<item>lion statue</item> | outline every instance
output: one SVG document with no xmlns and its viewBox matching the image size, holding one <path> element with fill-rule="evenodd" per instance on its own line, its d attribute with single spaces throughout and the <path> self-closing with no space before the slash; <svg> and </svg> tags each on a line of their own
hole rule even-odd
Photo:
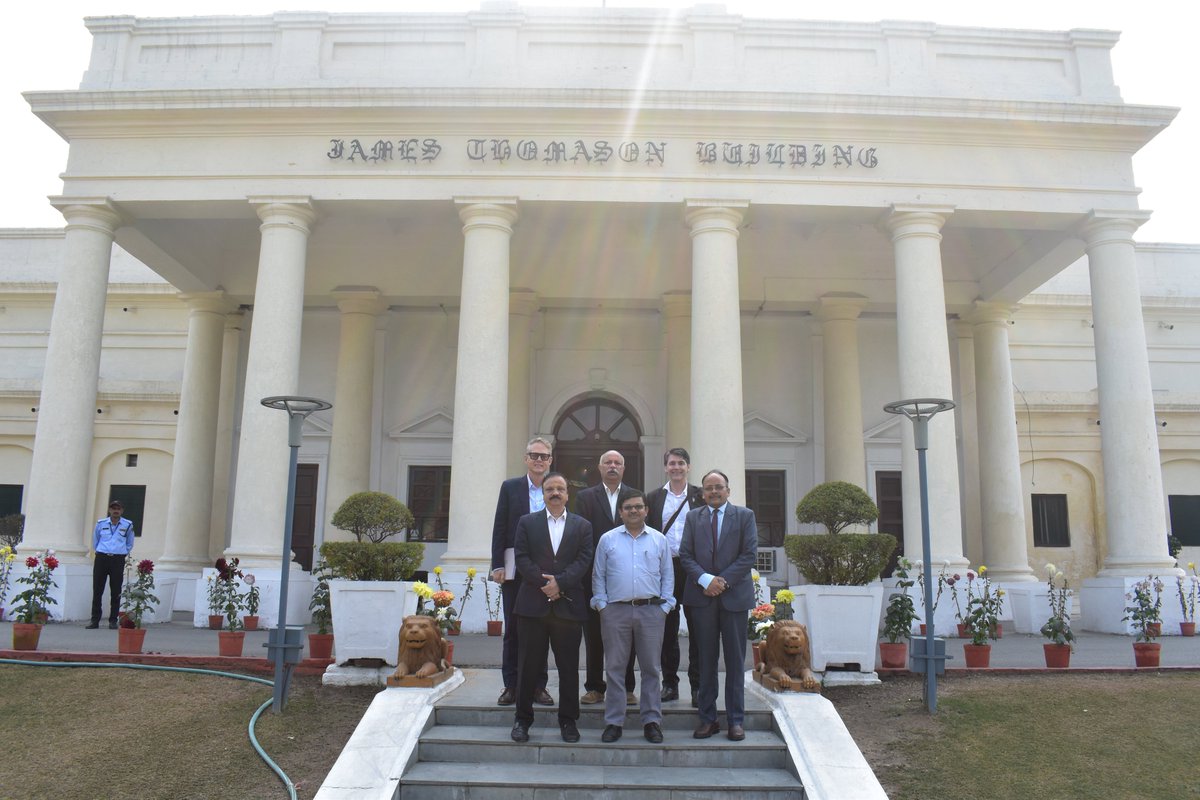
<svg viewBox="0 0 1200 800">
<path fill-rule="evenodd" d="M 755 669 L 775 680 L 781 689 L 793 689 L 811 692 L 820 692 L 820 683 L 811 670 L 811 648 L 806 627 L 795 620 L 776 621 L 769 631 L 763 651 L 763 662 L 756 664 Z"/>
<path fill-rule="evenodd" d="M 392 676 L 397 679 L 412 675 L 420 678 L 429 677 L 447 668 L 444 658 L 445 644 L 434 620 L 427 615 L 411 615 L 404 618 L 399 634 L 399 643 L 397 661 L 398 665 Z"/>
</svg>

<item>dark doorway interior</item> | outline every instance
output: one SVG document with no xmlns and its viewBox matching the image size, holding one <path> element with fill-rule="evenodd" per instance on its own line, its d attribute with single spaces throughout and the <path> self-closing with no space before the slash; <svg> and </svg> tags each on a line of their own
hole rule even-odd
<svg viewBox="0 0 1200 800">
<path fill-rule="evenodd" d="M 318 464 L 298 464 L 297 468 L 292 535 L 292 550 L 295 560 L 306 571 L 312 571 L 313 559 L 317 488 L 319 468 Z"/>
<path fill-rule="evenodd" d="M 899 557 L 904 554 L 904 534 L 901 471 L 876 471 L 876 498 L 880 514 L 877 524 L 877 530 L 881 533 L 889 533 L 897 538 L 899 545 L 882 574 L 883 577 L 891 577 L 895 569 Z"/>
<path fill-rule="evenodd" d="M 146 490 L 146 485 L 110 485 L 108 500 L 105 504 L 104 513 L 107 514 L 107 507 L 112 501 L 117 500 L 121 502 L 123 506 L 122 516 L 132 522 L 134 526 L 135 537 L 141 537 L 143 533 L 143 525 Z"/>
</svg>

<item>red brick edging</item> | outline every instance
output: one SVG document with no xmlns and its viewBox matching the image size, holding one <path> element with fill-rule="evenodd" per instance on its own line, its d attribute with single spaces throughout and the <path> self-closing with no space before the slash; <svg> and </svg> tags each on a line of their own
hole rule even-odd
<svg viewBox="0 0 1200 800">
<path fill-rule="evenodd" d="M 208 655 L 185 655 L 150 653 L 133 654 L 65 652 L 57 651 L 23 651 L 8 649 L 0 649 L 0 658 L 7 659 L 32 661 L 141 664 L 204 669 L 267 675 L 273 675 L 274 665 L 266 658 L 212 656 Z M 303 659 L 293 670 L 293 675 L 310 676 L 321 675 L 334 660 Z"/>
</svg>

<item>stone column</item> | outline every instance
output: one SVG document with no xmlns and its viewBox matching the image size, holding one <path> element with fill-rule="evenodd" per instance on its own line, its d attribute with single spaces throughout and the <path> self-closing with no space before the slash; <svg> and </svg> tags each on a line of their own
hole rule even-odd
<svg viewBox="0 0 1200 800">
<path fill-rule="evenodd" d="M 857 320 L 866 302 L 865 296 L 846 294 L 829 294 L 821 297 L 815 315 L 822 324 L 825 449 L 825 481 L 845 481 L 866 489 L 865 453 L 862 433 L 863 429 L 857 327 Z"/>
<path fill-rule="evenodd" d="M 93 475 L 92 444 L 107 286 L 114 231 L 121 222 L 117 212 L 104 200 L 58 198 L 56 204 L 66 219 L 64 257 L 52 313 L 39 401 L 22 551 L 33 552 L 53 547 L 64 562 L 82 562 L 90 549 L 93 524 L 88 503 Z M 85 589 L 90 604 L 90 585 Z"/>
<path fill-rule="evenodd" d="M 1090 272 L 1104 476 L 1104 496 L 1108 549 L 1100 576 L 1144 577 L 1148 573 L 1160 574 L 1175 566 L 1166 549 L 1166 520 L 1157 432 L 1133 238 L 1133 233 L 1147 215 L 1141 212 L 1094 212 L 1084 229 Z"/>
<path fill-rule="evenodd" d="M 984 564 L 989 568 L 989 576 L 995 581 L 1016 582 L 1039 580 L 1029 565 L 1011 368 L 1008 332 L 1012 309 L 1002 304 L 977 302 L 968 320 L 974 325 L 974 340 L 977 425 L 980 464 L 987 464 L 987 478 L 980 483 L 981 526 Z"/>
<path fill-rule="evenodd" d="M 236 415 L 236 395 L 242 345 L 242 336 L 247 322 L 245 312 L 240 310 L 226 316 L 222 346 L 221 375 L 214 463 L 214 486 L 208 550 L 209 560 L 215 560 L 217 554 L 222 553 L 228 544 L 230 501 L 234 475 L 233 458 Z"/>
<path fill-rule="evenodd" d="M 370 287 L 336 288 L 332 293 L 341 314 L 338 358 L 332 414 L 333 420 L 325 503 L 326 514 L 325 541 L 352 540 L 352 534 L 335 529 L 330 522 L 335 512 L 350 495 L 369 489 L 372 443 L 376 323 L 378 315 L 386 311 L 387 305 L 376 289 Z"/>
<path fill-rule="evenodd" d="M 731 502 L 741 505 L 745 503 L 745 461 L 739 277 L 737 243 L 747 201 L 687 201 L 685 218 L 692 236 L 691 409 L 691 452 L 697 480 L 710 469 L 720 469 L 730 477 Z"/>
<path fill-rule="evenodd" d="M 691 453 L 690 403 L 691 349 L 690 344 L 691 322 L 691 296 L 682 292 L 668 292 L 662 296 L 666 346 L 666 448 L 685 447 Z M 650 468 L 654 465 L 647 465 L 647 477 L 652 474 Z"/>
<path fill-rule="evenodd" d="M 952 208 L 914 205 L 894 206 L 886 221 L 894 247 L 896 279 L 900 398 L 953 398 L 953 394 L 940 246 L 940 230 Z M 934 417 L 929 426 L 929 448 L 927 452 L 931 552 L 934 563 L 948 562 L 951 568 L 966 568 L 967 562 L 962 553 L 959 476 L 953 411 L 946 411 Z M 921 528 L 917 460 L 913 447 L 912 424 L 903 422 L 903 441 L 905 553 L 921 554 Z"/>
<path fill-rule="evenodd" d="M 252 199 L 261 220 L 261 243 L 243 397 L 233 508 L 231 542 L 225 554 L 241 558 L 243 567 L 279 566 L 286 509 L 289 458 L 288 439 L 288 414 L 261 406 L 264 397 L 296 394 L 298 385 L 307 241 L 315 215 L 306 197 Z"/>
<path fill-rule="evenodd" d="M 164 552 L 157 566 L 164 571 L 197 571 L 209 565 L 208 541 L 213 504 L 216 438 L 222 371 L 222 347 L 226 315 L 232 309 L 222 290 L 195 294 L 181 294 L 180 298 L 189 308 L 187 348 L 185 356 L 165 533 Z"/>
<path fill-rule="evenodd" d="M 518 475 L 525 471 L 524 460 L 525 445 L 531 437 L 530 430 L 530 420 L 532 399 L 531 386 L 531 377 L 533 369 L 532 329 L 539 306 L 536 293 L 525 289 L 515 289 L 510 292 L 509 313 L 509 358 L 508 429 L 506 453 L 506 475 Z"/>
<path fill-rule="evenodd" d="M 961 489 L 962 495 L 965 555 L 971 564 L 989 564 L 984 558 L 980 504 L 980 482 L 979 438 L 976 407 L 976 380 L 974 327 L 968 322 L 960 320 L 951 324 L 957 356 L 957 395 L 954 399 L 958 403 L 956 418 L 958 424 L 961 460 Z"/>
<path fill-rule="evenodd" d="M 463 269 L 459 325 L 451 463 L 452 475 L 448 546 L 442 563 L 454 566 L 478 566 L 490 559 L 490 542 L 496 492 L 506 475 L 508 426 L 506 397 L 508 393 L 510 242 L 518 213 L 515 199 L 458 200 L 464 236 Z"/>
</svg>

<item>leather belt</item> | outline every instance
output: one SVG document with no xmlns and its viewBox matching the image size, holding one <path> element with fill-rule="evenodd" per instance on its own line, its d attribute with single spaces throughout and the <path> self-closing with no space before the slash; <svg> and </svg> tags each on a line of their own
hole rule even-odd
<svg viewBox="0 0 1200 800">
<path fill-rule="evenodd" d="M 656 604 L 660 604 L 663 602 L 661 598 L 654 597 L 652 598 L 648 598 L 617 601 L 613 601 L 614 603 L 621 604 L 629 604 L 633 606 L 642 606 Z"/>
</svg>

